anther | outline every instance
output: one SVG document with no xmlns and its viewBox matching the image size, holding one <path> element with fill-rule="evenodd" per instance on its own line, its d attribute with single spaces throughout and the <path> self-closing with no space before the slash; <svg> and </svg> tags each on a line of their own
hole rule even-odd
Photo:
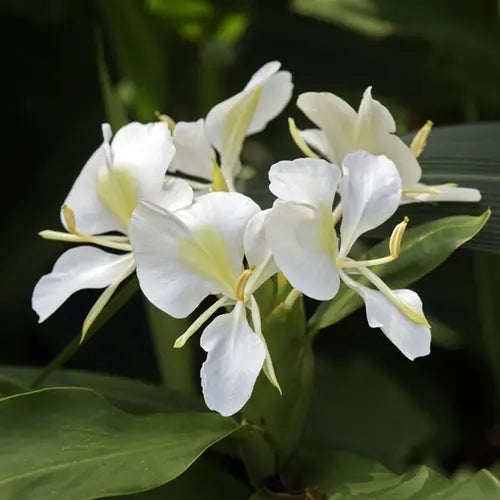
<svg viewBox="0 0 500 500">
<path fill-rule="evenodd" d="M 246 284 L 250 276 L 253 272 L 255 268 L 256 267 L 252 267 L 252 268 L 246 270 L 241 273 L 237 280 L 235 289 L 235 293 L 237 300 L 242 301 L 244 300 L 244 293 Z"/>
</svg>

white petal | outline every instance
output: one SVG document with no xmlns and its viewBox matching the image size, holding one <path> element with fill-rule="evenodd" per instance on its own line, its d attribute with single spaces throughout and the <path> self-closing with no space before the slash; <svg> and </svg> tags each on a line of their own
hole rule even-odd
<svg viewBox="0 0 500 500">
<path fill-rule="evenodd" d="M 215 157 L 215 153 L 210 144 L 205 134 L 205 127 L 203 118 L 195 122 L 177 122 L 173 132 L 173 139 L 176 152 L 169 168 L 170 172 L 179 171 L 186 174 L 206 179 L 212 179 L 212 162 L 211 158 Z"/>
<path fill-rule="evenodd" d="M 331 162 L 334 162 L 334 154 L 330 144 L 326 135 L 322 130 L 318 129 L 307 129 L 303 130 L 299 130 L 299 134 L 306 142 L 310 146 Z"/>
<path fill-rule="evenodd" d="M 233 415 L 241 409 L 251 396 L 256 379 L 262 368 L 266 354 L 266 349 L 261 339 L 250 327 L 246 319 L 246 311 L 244 305 L 238 301 L 232 312 L 218 316 L 207 326 L 200 339 L 201 346 L 207 353 L 207 358 L 201 368 L 201 380 L 204 397 L 207 407 L 225 416 Z"/>
<path fill-rule="evenodd" d="M 401 179 L 393 162 L 384 156 L 374 156 L 364 151 L 357 151 L 346 156 L 343 165 L 344 174 L 339 184 L 339 191 L 341 195 L 343 210 L 343 216 L 340 230 L 341 236 L 340 256 L 346 256 L 357 238 L 362 234 L 378 226 L 387 220 L 398 208 L 402 194 Z"/>
<path fill-rule="evenodd" d="M 481 194 L 479 190 L 472 188 L 460 187 L 446 184 L 442 185 L 435 185 L 429 186 L 419 183 L 414 186 L 405 186 L 405 188 L 428 188 L 437 189 L 442 192 L 438 194 L 426 193 L 417 193 L 410 196 L 403 196 L 401 204 L 405 204 L 417 202 L 477 202 L 481 200 Z"/>
<path fill-rule="evenodd" d="M 169 211 L 175 211 L 188 206 L 192 203 L 194 195 L 193 194 L 193 190 L 186 180 L 171 177 L 163 180 L 163 185 L 160 191 L 154 195 L 150 201 Z"/>
<path fill-rule="evenodd" d="M 190 314 L 207 295 L 221 293 L 224 289 L 222 285 L 188 267 L 183 259 L 182 250 L 183 243 L 191 241 L 192 235 L 189 229 L 178 217 L 158 207 L 141 203 L 136 209 L 132 217 L 129 234 L 137 265 L 137 273 L 142 291 L 153 304 L 160 309 L 175 317 L 184 317 Z"/>
<path fill-rule="evenodd" d="M 319 300 L 329 300 L 335 296 L 339 287 L 339 275 L 334 263 L 336 248 L 335 236 L 330 212 L 324 214 L 310 207 L 291 203 L 275 202 L 267 219 L 266 236 L 278 267 L 293 286 L 310 297 Z"/>
<path fill-rule="evenodd" d="M 278 271 L 278 269 L 274 261 L 265 233 L 267 217 L 270 212 L 270 209 L 259 212 L 250 219 L 244 234 L 244 249 L 248 264 L 256 267 L 248 280 L 246 287 L 246 292 L 251 293 L 259 288 L 264 282 Z"/>
<path fill-rule="evenodd" d="M 428 327 L 415 323 L 403 313 L 382 293 L 359 284 L 342 273 L 342 279 L 362 297 L 365 303 L 368 325 L 373 328 L 380 328 L 389 339 L 410 361 L 418 357 L 429 355 L 430 351 L 431 333 Z M 400 299 L 423 315 L 422 302 L 416 293 L 407 289 L 393 290 Z"/>
<path fill-rule="evenodd" d="M 400 174 L 404 185 L 417 183 L 421 176 L 421 169 L 417 160 L 409 148 L 394 134 L 396 127 L 394 120 L 387 108 L 383 106 L 380 102 L 372 98 L 371 93 L 371 87 L 368 87 L 363 95 L 358 114 L 356 149 L 361 149 L 366 150 L 375 155 L 381 154 L 385 155 L 394 162 Z"/>
<path fill-rule="evenodd" d="M 206 133 L 211 143 L 220 153 L 224 148 L 225 131 L 228 114 L 235 105 L 255 90 L 259 86 L 263 86 L 256 110 L 247 130 L 247 135 L 260 131 L 265 127 L 267 123 L 279 113 L 290 99 L 293 86 L 289 72 L 278 72 L 280 66 L 279 62 L 274 61 L 266 64 L 256 72 L 243 90 L 237 94 L 213 107 L 206 116 Z"/>
<path fill-rule="evenodd" d="M 264 83 L 256 109 L 247 131 L 247 135 L 249 135 L 262 131 L 270 121 L 280 114 L 289 102 L 292 95 L 293 87 L 292 78 L 290 73 L 286 71 L 280 71 L 267 79 Z"/>
<path fill-rule="evenodd" d="M 91 246 L 81 246 L 68 250 L 59 257 L 54 266 L 52 272 L 42 277 L 35 287 L 32 298 L 32 306 L 39 316 L 39 321 L 42 322 L 58 309 L 73 293 L 82 289 L 97 289 L 106 287 L 126 273 L 133 261 L 132 253 L 118 255 L 112 254 Z"/>
<path fill-rule="evenodd" d="M 201 244 L 205 244 L 207 250 L 211 248 L 210 258 L 214 260 L 214 266 L 216 260 L 221 258 L 222 248 L 217 250 L 205 239 L 204 232 L 214 230 L 219 236 L 228 260 L 225 266 L 237 278 L 241 272 L 244 251 L 243 246 L 243 238 L 246 227 L 251 218 L 260 211 L 259 206 L 248 197 L 239 193 L 213 192 L 197 198 L 194 204 L 176 213 L 189 228 Z M 220 255 L 213 255 L 216 251 Z"/>
<path fill-rule="evenodd" d="M 306 204 L 319 208 L 322 206 L 330 210 L 332 209 L 333 201 L 340 177 L 340 171 L 338 167 L 321 159 L 302 158 L 291 161 L 281 161 L 273 165 L 269 172 L 270 184 L 269 188 L 272 193 L 282 201 Z"/>
<path fill-rule="evenodd" d="M 106 163 L 104 149 L 102 144 L 93 154 L 84 166 L 72 187 L 64 203 L 72 209 L 75 215 L 76 224 L 77 230 L 85 234 L 98 234 L 110 231 L 117 231 L 126 232 L 126 229 L 117 217 L 110 211 L 105 206 L 100 200 L 97 188 L 97 176 L 101 168 L 106 168 Z M 67 229 L 64 218 L 61 212 L 61 220 L 63 224 Z"/>
<path fill-rule="evenodd" d="M 139 200 L 143 199 L 148 200 L 161 189 L 165 173 L 175 153 L 175 149 L 169 129 L 166 123 L 162 122 L 143 124 L 136 122 L 132 122 L 121 128 L 115 135 L 111 144 L 113 159 L 113 168 L 125 168 L 133 175 L 138 184 L 138 194 Z"/>
<path fill-rule="evenodd" d="M 334 163 L 341 164 L 346 154 L 356 149 L 355 144 L 355 131 L 357 116 L 355 110 L 343 100 L 333 94 L 324 92 L 308 92 L 300 95 L 297 100 L 297 105 L 302 111 L 315 125 L 321 129 L 326 136 L 330 145 L 329 150 L 334 156 L 330 158 Z"/>
</svg>

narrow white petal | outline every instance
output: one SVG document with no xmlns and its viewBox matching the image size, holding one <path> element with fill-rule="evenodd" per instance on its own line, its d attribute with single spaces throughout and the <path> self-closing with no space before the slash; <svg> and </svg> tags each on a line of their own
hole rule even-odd
<svg viewBox="0 0 500 500">
<path fill-rule="evenodd" d="M 175 149 L 175 154 L 173 159 L 169 168 L 169 172 L 173 172 L 177 171 L 200 178 L 208 179 L 212 179 L 212 162 L 211 158 L 215 157 L 215 153 L 211 146 L 205 133 L 205 126 L 203 118 L 195 122 L 177 122 L 173 132 L 173 138 Z"/>
<path fill-rule="evenodd" d="M 72 187 L 64 203 L 72 209 L 75 215 L 77 231 L 87 234 L 98 234 L 110 231 L 117 231 L 126 232 L 126 228 L 120 221 L 102 202 L 99 196 L 97 186 L 97 180 L 99 172 L 102 168 L 106 168 L 106 161 L 105 156 L 104 147 L 102 144 L 93 154 L 84 166 Z M 63 225 L 67 228 L 62 212 L 61 219 Z"/>
<path fill-rule="evenodd" d="M 400 174 L 404 185 L 417 183 L 421 176 L 421 170 L 420 165 L 408 146 L 405 145 L 401 139 L 393 134 L 396 130 L 396 125 L 394 120 L 387 108 L 383 106 L 380 102 L 372 98 L 371 93 L 371 87 L 368 87 L 365 92 L 359 108 L 356 133 L 357 139 L 356 144 L 354 149 L 362 149 L 376 155 L 384 154 L 394 162 Z"/>
<path fill-rule="evenodd" d="M 297 105 L 302 111 L 315 125 L 321 129 L 328 139 L 329 145 L 329 151 L 332 155 L 331 160 L 340 165 L 346 155 L 356 149 L 355 144 L 355 132 L 357 116 L 355 110 L 343 100 L 333 94 L 324 92 L 308 92 L 300 95 L 297 100 Z"/>
<path fill-rule="evenodd" d="M 278 267 L 294 287 L 310 297 L 319 300 L 329 300 L 335 296 L 339 287 L 339 274 L 334 262 L 336 253 L 336 246 L 335 235 L 331 218 L 331 212 L 323 213 L 313 208 L 296 204 L 280 202 L 275 202 L 267 219 L 266 230 L 266 236 Z"/>
<path fill-rule="evenodd" d="M 402 194 L 401 179 L 393 162 L 384 156 L 375 156 L 365 151 L 357 151 L 346 156 L 343 165 L 344 174 L 339 184 L 339 189 L 343 206 L 343 216 L 340 230 L 341 236 L 340 256 L 346 256 L 357 238 L 362 234 L 378 226 L 387 220 L 398 208 Z"/>
<path fill-rule="evenodd" d="M 138 198 L 149 200 L 151 196 L 161 189 L 165 173 L 175 153 L 175 148 L 167 123 L 161 122 L 143 124 L 136 122 L 132 122 L 121 128 L 115 135 L 111 144 L 113 159 L 113 169 L 126 169 L 132 174 L 138 184 Z"/>
<path fill-rule="evenodd" d="M 244 249 L 246 258 L 249 265 L 255 267 L 246 285 L 246 289 L 250 293 L 258 288 L 268 279 L 278 271 L 268 243 L 266 237 L 266 225 L 267 217 L 270 212 L 270 209 L 255 214 L 249 222 L 244 233 Z"/>
<path fill-rule="evenodd" d="M 43 276 L 36 285 L 32 297 L 32 307 L 39 316 L 39 322 L 43 321 L 56 311 L 73 293 L 83 289 L 97 289 L 106 287 L 124 275 L 133 262 L 133 254 L 112 254 L 91 246 L 82 246 L 72 248 L 63 253 L 56 262 L 51 273 Z"/>
<path fill-rule="evenodd" d="M 408 358 L 413 361 L 416 357 L 427 356 L 430 352 L 431 335 L 429 327 L 413 322 L 392 303 L 384 294 L 361 285 L 342 273 L 342 279 L 362 297 L 365 303 L 368 325 L 373 328 L 380 328 L 393 344 Z M 392 290 L 402 301 L 423 315 L 422 302 L 416 293 L 408 289 Z"/>
<path fill-rule="evenodd" d="M 161 189 L 156 194 L 151 196 L 149 201 L 154 203 L 169 211 L 175 211 L 188 206 L 192 203 L 194 195 L 193 194 L 193 190 L 187 181 L 178 178 L 168 177 L 163 182 Z"/>
<path fill-rule="evenodd" d="M 195 243 L 191 243 L 193 238 L 190 230 L 178 217 L 160 208 L 140 203 L 133 215 L 130 227 L 130 239 L 134 251 L 137 267 L 137 273 L 142 291 L 153 304 L 160 309 L 175 317 L 184 317 L 190 314 L 201 302 L 204 298 L 211 294 L 221 293 L 224 289 L 223 285 L 189 267 L 185 262 L 189 255 L 185 255 L 186 249 L 194 252 L 198 249 Z M 201 266 L 208 264 L 200 262 Z"/>
<path fill-rule="evenodd" d="M 331 211 L 335 194 L 340 177 L 340 171 L 338 167 L 322 159 L 303 158 L 290 161 L 281 161 L 273 165 L 269 172 L 270 185 L 269 190 L 282 201 L 307 204 L 317 208 L 324 207 Z"/>
<path fill-rule="evenodd" d="M 266 354 L 266 350 L 261 338 L 248 326 L 245 307 L 241 302 L 237 302 L 232 312 L 218 316 L 207 327 L 203 333 L 200 340 L 201 347 L 207 352 L 207 358 L 201 368 L 201 380 L 204 397 L 207 407 L 225 416 L 233 415 L 241 409 L 251 396 L 256 379 L 262 368 Z"/>
<path fill-rule="evenodd" d="M 481 194 L 479 190 L 473 188 L 461 187 L 447 184 L 441 185 L 433 185 L 429 186 L 419 183 L 414 186 L 403 186 L 407 189 L 412 189 L 412 187 L 419 189 L 431 188 L 440 191 L 440 193 L 415 193 L 410 196 L 403 196 L 401 204 L 405 204 L 417 202 L 477 202 L 481 200 Z"/>
<path fill-rule="evenodd" d="M 306 143 L 314 149 L 331 162 L 334 162 L 334 154 L 330 144 L 326 135 L 322 130 L 318 129 L 307 129 L 298 131 L 300 135 L 306 142 Z"/>
<path fill-rule="evenodd" d="M 286 71 L 281 71 L 271 76 L 264 82 L 258 103 L 253 117 L 247 131 L 247 136 L 264 130 L 268 123 L 278 115 L 280 114 L 291 99 L 293 88 L 292 78 L 290 73 Z"/>
</svg>

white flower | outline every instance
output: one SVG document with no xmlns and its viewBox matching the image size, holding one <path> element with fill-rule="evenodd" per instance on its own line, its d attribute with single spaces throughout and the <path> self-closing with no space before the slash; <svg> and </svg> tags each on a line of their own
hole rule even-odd
<svg viewBox="0 0 500 500">
<path fill-rule="evenodd" d="M 242 91 L 213 107 L 206 116 L 206 133 L 212 145 L 219 151 L 221 158 L 221 169 L 230 188 L 234 190 L 234 178 L 238 172 L 240 166 L 239 157 L 245 137 L 263 130 L 269 121 L 276 117 L 284 108 L 291 98 L 293 87 L 290 73 L 285 71 L 279 71 L 281 65 L 277 60 L 266 64 L 255 73 Z"/>
<path fill-rule="evenodd" d="M 409 290 L 391 290 L 369 267 L 396 259 L 407 220 L 396 227 L 391 242 L 389 256 L 371 261 L 355 261 L 347 256 L 359 236 L 385 222 L 397 209 L 401 196 L 401 179 L 393 162 L 384 156 L 374 156 L 362 150 L 345 155 L 342 169 L 343 175 L 337 166 L 320 159 L 303 159 L 279 162 L 270 168 L 270 189 L 278 199 L 275 203 L 267 219 L 266 230 L 267 239 L 278 267 L 296 289 L 317 300 L 328 300 L 333 298 L 338 291 L 341 279 L 361 296 L 365 303 L 368 322 L 371 327 L 380 327 L 389 339 L 410 359 L 428 354 L 430 350 L 430 329 L 422 311 L 422 304 L 417 294 Z M 332 204 L 338 187 L 341 196 L 343 212 L 339 246 L 334 225 L 339 211 L 332 217 Z M 361 274 L 378 289 L 373 290 L 353 280 L 348 273 Z"/>
<path fill-rule="evenodd" d="M 137 272 L 141 288 L 146 296 L 156 307 L 175 317 L 187 317 L 210 294 L 220 298 L 202 314 L 176 342 L 176 347 L 180 347 L 221 307 L 235 304 L 232 311 L 217 316 L 204 331 L 199 342 L 208 355 L 201 370 L 203 394 L 208 407 L 224 415 L 231 415 L 240 410 L 250 397 L 257 377 L 262 368 L 273 383 L 277 385 L 269 354 L 262 334 L 258 306 L 252 294 L 268 278 L 277 271 L 269 249 L 265 246 L 264 222 L 267 215 L 250 198 L 238 193 L 215 192 L 198 197 L 192 205 L 173 214 L 154 205 L 141 203 L 132 216 L 130 235 L 137 264 Z M 246 306 L 251 309 L 252 327 L 247 323 Z M 245 269 L 243 265 L 244 252 L 249 268 Z"/>
<path fill-rule="evenodd" d="M 395 135 L 396 127 L 394 119 L 387 108 L 371 97 L 371 86 L 364 93 L 358 112 L 340 98 L 330 93 L 308 92 L 300 95 L 296 104 L 319 129 L 301 130 L 300 135 L 303 140 L 333 163 L 341 165 L 346 155 L 357 150 L 365 150 L 375 155 L 384 154 L 394 162 L 402 179 L 403 187 L 402 204 L 418 201 L 459 201 L 470 202 L 479 201 L 481 196 L 478 190 L 470 188 L 461 188 L 453 184 L 427 186 L 419 182 L 422 175 L 421 168 L 414 153 Z"/>
<path fill-rule="evenodd" d="M 126 252 L 125 254 L 114 254 L 89 246 L 74 248 L 67 251 L 58 259 L 51 273 L 42 277 L 34 288 L 32 306 L 39 316 L 39 322 L 43 321 L 59 308 L 74 292 L 87 288 L 106 288 L 86 318 L 82 332 L 83 337 L 94 319 L 104 306 L 120 283 L 135 270 L 135 262 L 127 236 L 131 215 L 141 199 L 152 201 L 166 208 L 173 210 L 190 204 L 193 196 L 191 188 L 184 180 L 165 180 L 165 173 L 175 151 L 167 124 L 159 123 L 150 124 L 130 123 L 119 130 L 110 143 L 111 131 L 109 125 L 103 124 L 104 142 L 87 161 L 66 199 L 61 212 L 62 220 L 68 232 L 42 231 L 41 236 L 45 238 L 80 243 L 89 243 Z M 120 232 L 123 236 L 108 235 L 94 236 L 111 231 Z"/>
</svg>

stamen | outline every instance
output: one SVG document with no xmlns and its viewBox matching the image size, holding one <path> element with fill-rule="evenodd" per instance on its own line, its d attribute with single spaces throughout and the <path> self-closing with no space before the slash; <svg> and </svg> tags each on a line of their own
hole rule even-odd
<svg viewBox="0 0 500 500">
<path fill-rule="evenodd" d="M 395 259 L 399 256 L 399 254 L 403 236 L 409 221 L 409 217 L 405 216 L 402 222 L 395 226 L 390 238 L 389 247 L 391 256 Z"/>
<path fill-rule="evenodd" d="M 433 126 L 433 121 L 428 120 L 425 125 L 421 127 L 413 139 L 411 143 L 410 149 L 416 159 L 419 157 L 425 148 L 427 139 L 430 133 Z"/>
<path fill-rule="evenodd" d="M 76 229 L 76 222 L 74 213 L 72 209 L 66 205 L 63 205 L 61 209 L 69 232 L 75 235 L 78 235 Z"/>
<path fill-rule="evenodd" d="M 252 268 L 246 270 L 241 273 L 237 280 L 235 290 L 235 294 L 236 298 L 240 301 L 244 301 L 244 296 L 245 286 L 250 276 L 253 272 L 255 268 L 256 267 L 252 267 Z"/>
<path fill-rule="evenodd" d="M 170 131 L 173 131 L 176 125 L 176 122 L 169 116 L 165 114 L 160 113 L 159 111 L 155 111 L 155 115 L 159 121 L 166 123 L 168 126 Z"/>
<path fill-rule="evenodd" d="M 293 140 L 297 146 L 307 157 L 312 158 L 319 158 L 319 156 L 314 152 L 312 150 L 308 145 L 304 139 L 300 135 L 300 133 L 296 126 L 295 122 L 293 118 L 289 117 L 288 119 L 289 129 L 290 134 Z"/>
<path fill-rule="evenodd" d="M 400 249 L 404 232 L 410 219 L 405 216 L 404 220 L 395 227 L 391 235 L 389 245 L 390 255 L 385 257 L 361 261 L 355 261 L 350 259 L 346 260 L 340 257 L 337 257 L 336 262 L 337 267 L 342 268 L 357 268 L 361 266 L 366 267 L 375 266 L 391 262 L 399 257 Z"/>
</svg>

